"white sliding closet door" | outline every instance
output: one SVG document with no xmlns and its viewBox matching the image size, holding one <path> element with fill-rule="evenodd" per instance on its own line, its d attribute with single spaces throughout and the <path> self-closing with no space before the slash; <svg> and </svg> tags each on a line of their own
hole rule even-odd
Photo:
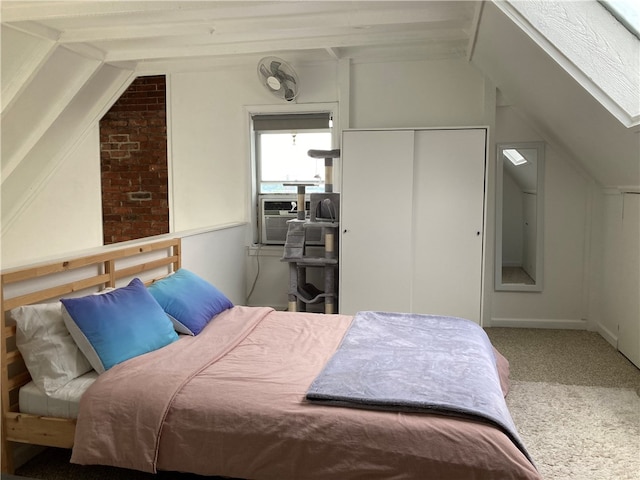
<svg viewBox="0 0 640 480">
<path fill-rule="evenodd" d="M 480 323 L 482 272 L 484 200 L 484 184 L 486 137 L 486 129 L 456 129 L 452 130 L 421 130 L 415 132 L 415 156 L 413 214 L 414 234 L 412 312 L 438 314 L 462 317 Z"/>
<path fill-rule="evenodd" d="M 414 132 L 409 130 L 393 130 L 373 131 L 344 131 L 341 156 L 342 170 L 341 206 L 340 285 L 339 311 L 344 314 L 353 314 L 360 310 L 410 311 L 412 247 L 412 185 L 414 149 Z"/>
<path fill-rule="evenodd" d="M 618 350 L 640 368 L 640 302 L 639 298 L 640 272 L 640 194 L 632 193 L 624 193 L 623 199 L 622 239 L 621 266 L 617 273 L 620 277 L 618 298 L 620 303 L 618 311 L 620 314 L 618 332 Z"/>
<path fill-rule="evenodd" d="M 340 313 L 352 314 L 360 310 L 374 310 L 425 313 L 464 317 L 480 324 L 481 308 L 486 128 L 437 130 L 356 130 L 343 132 L 342 156 L 340 283 Z"/>
</svg>

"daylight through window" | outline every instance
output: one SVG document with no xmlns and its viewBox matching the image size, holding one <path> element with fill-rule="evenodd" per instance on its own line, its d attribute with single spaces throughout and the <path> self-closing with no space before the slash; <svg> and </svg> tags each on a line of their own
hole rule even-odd
<svg viewBox="0 0 640 480">
<path fill-rule="evenodd" d="M 640 2 L 637 0 L 601 0 L 600 3 L 616 17 L 620 23 L 624 25 L 627 29 L 640 39 Z"/>
<path fill-rule="evenodd" d="M 287 193 L 296 194 L 296 186 L 287 186 L 283 184 L 297 182 L 312 183 L 315 185 L 307 187 L 307 192 L 324 192 L 324 160 L 309 157 L 307 152 L 312 149 L 319 150 L 330 150 L 332 146 L 332 137 L 329 125 L 330 113 L 309 114 L 263 115 L 254 117 L 254 130 L 256 134 L 256 166 L 258 195 Z"/>
</svg>

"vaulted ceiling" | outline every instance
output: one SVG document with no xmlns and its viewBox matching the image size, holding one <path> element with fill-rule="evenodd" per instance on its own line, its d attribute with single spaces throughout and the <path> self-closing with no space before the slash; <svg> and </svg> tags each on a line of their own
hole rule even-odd
<svg viewBox="0 0 640 480">
<path fill-rule="evenodd" d="M 2 6 L 2 20 L 4 25 L 44 39 L 104 62 L 126 66 L 137 65 L 143 71 L 171 71 L 209 64 L 236 63 L 246 57 L 277 51 L 287 52 L 289 61 L 319 61 L 344 57 L 362 60 L 383 55 L 396 55 L 400 46 L 405 56 L 447 57 L 464 55 L 469 47 L 481 3 L 470 1 L 309 1 L 300 2 L 280 1 L 75 1 L 3 1 Z"/>
<path fill-rule="evenodd" d="M 54 172 L 61 160 L 106 112 L 136 76 L 254 65 L 264 56 L 277 54 L 296 66 L 303 63 L 334 62 L 347 57 L 350 62 L 409 59 L 465 58 L 471 48 L 482 2 L 394 1 L 36 1 L 4 0 L 0 2 L 2 26 L 1 84 L 2 126 L 1 165 L 3 227 L 19 216 L 22 208 Z"/>
<path fill-rule="evenodd" d="M 611 67 L 631 59 L 630 69 L 633 73 L 637 43 L 631 42 L 631 51 L 614 52 L 605 70 L 590 60 L 598 55 L 584 55 L 596 73 L 586 72 L 568 52 L 557 49 L 545 28 L 558 18 L 572 19 L 562 5 L 577 4 L 601 7 L 595 2 L 573 2 L 391 1 L 57 1 L 4 0 L 0 2 L 2 25 L 2 67 L 1 71 L 3 215 L 16 214 L 30 192 L 25 186 L 40 182 L 50 173 L 56 155 L 71 148 L 78 137 L 113 104 L 135 76 L 199 70 L 253 64 L 265 55 L 280 55 L 293 64 L 331 62 L 347 59 L 352 63 L 394 60 L 458 58 L 471 61 L 537 126 L 539 131 L 575 157 L 594 178 L 604 185 L 640 184 L 638 163 L 638 109 L 634 111 L 639 73 L 615 85 L 625 95 L 631 91 L 630 113 L 626 111 L 596 81 L 621 78 Z M 542 24 L 531 24 L 515 5 L 539 5 Z M 580 21 L 567 30 L 570 45 L 584 25 Z M 560 5 L 560 10 L 549 11 L 549 4 Z"/>
</svg>

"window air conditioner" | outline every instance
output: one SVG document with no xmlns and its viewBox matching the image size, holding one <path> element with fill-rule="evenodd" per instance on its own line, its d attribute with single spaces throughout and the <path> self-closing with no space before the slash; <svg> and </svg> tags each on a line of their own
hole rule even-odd
<svg viewBox="0 0 640 480">
<path fill-rule="evenodd" d="M 260 197 L 259 212 L 259 230 L 260 234 L 259 243 L 269 245 L 285 245 L 288 228 L 288 221 L 297 218 L 297 211 L 295 204 L 297 200 L 295 196 L 288 197 L 282 196 L 277 197 Z M 307 240 L 307 244 L 312 245 L 323 245 L 322 229 L 318 228 L 306 229 Z M 309 201 L 305 201 L 306 218 L 309 218 Z"/>
</svg>

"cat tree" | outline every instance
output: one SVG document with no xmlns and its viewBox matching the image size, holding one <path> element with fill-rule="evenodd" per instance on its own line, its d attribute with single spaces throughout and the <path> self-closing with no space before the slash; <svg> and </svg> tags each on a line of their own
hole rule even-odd
<svg viewBox="0 0 640 480">
<path fill-rule="evenodd" d="M 312 158 L 325 158 L 325 193 L 311 194 L 309 219 L 306 218 L 305 207 L 306 187 L 314 184 L 304 183 L 287 183 L 286 186 L 296 186 L 298 198 L 297 205 L 297 218 L 289 221 L 287 234 L 282 261 L 289 262 L 288 311 L 306 311 L 306 305 L 324 302 L 324 313 L 332 314 L 336 312 L 337 297 L 336 274 L 338 260 L 336 236 L 339 226 L 339 193 L 333 193 L 333 159 L 340 157 L 340 149 L 334 150 L 309 150 L 308 155 Z M 319 228 L 323 229 L 324 247 L 324 255 L 320 256 L 307 255 L 306 231 L 310 228 Z M 307 281 L 306 268 L 323 268 L 323 290 L 319 289 Z"/>
</svg>

